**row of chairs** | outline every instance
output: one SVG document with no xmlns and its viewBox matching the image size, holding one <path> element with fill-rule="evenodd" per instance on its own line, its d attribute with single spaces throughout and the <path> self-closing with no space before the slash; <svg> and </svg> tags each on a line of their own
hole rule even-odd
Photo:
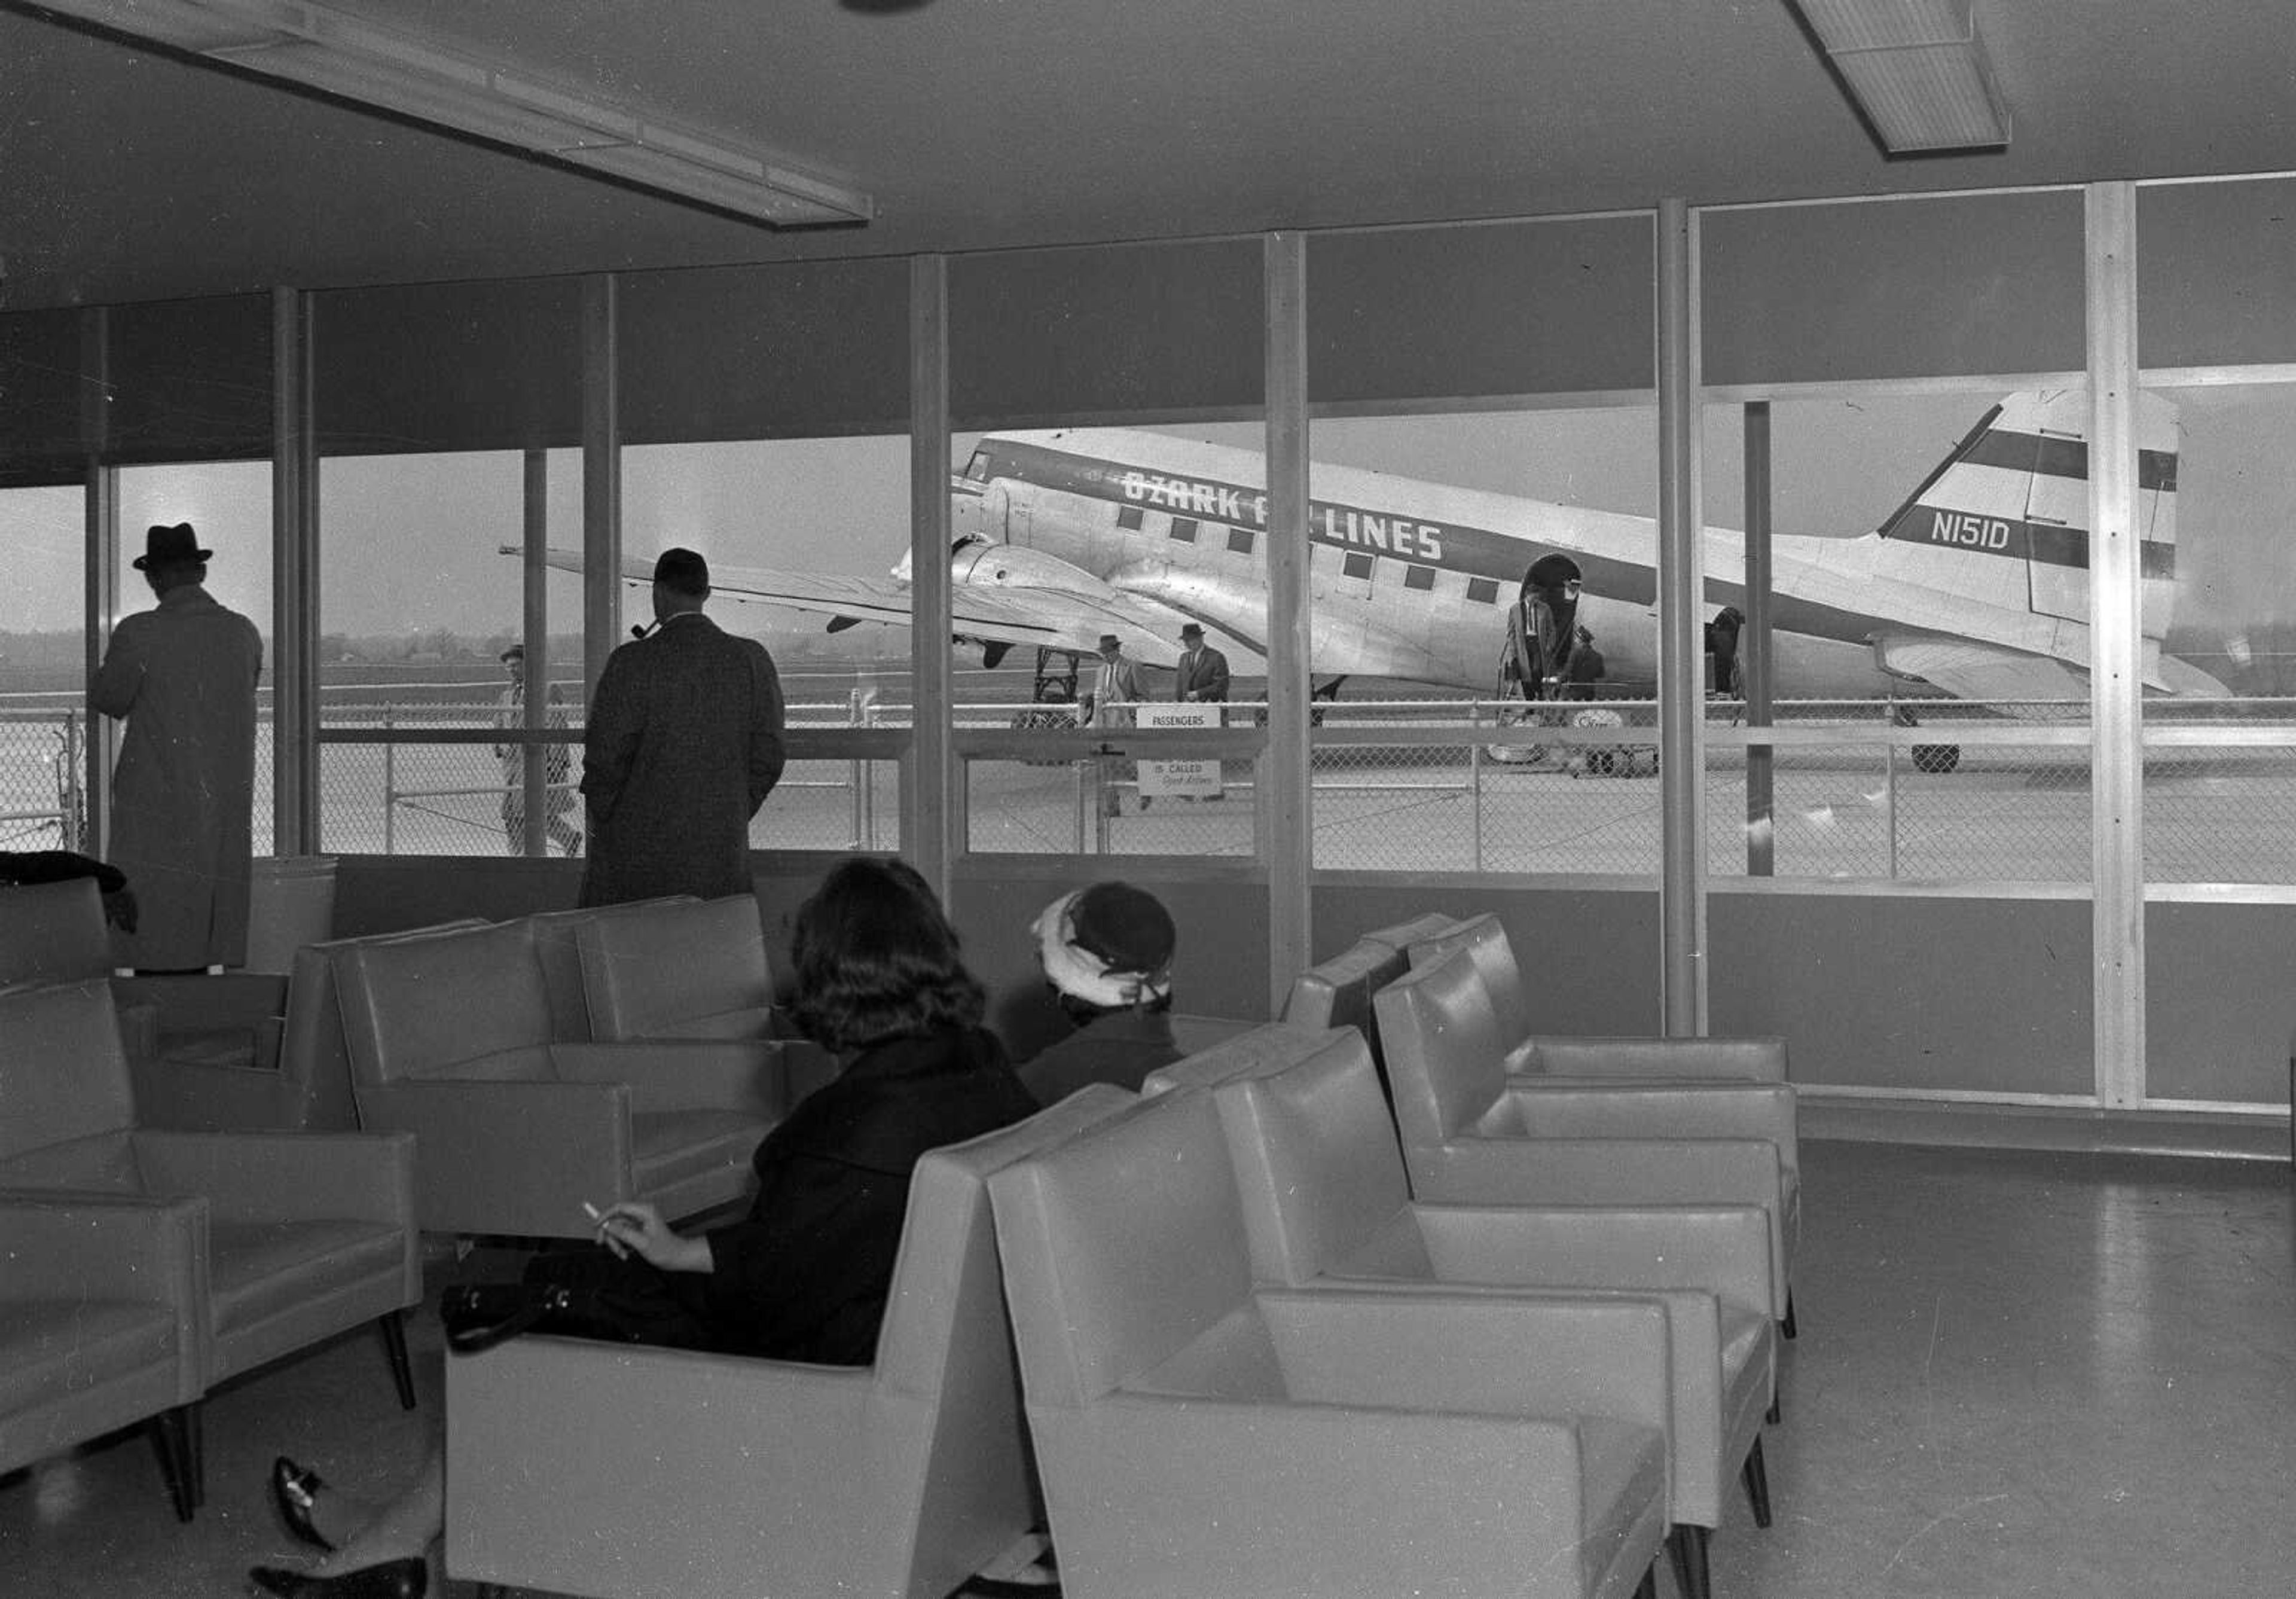
<svg viewBox="0 0 2296 1599">
<path fill-rule="evenodd" d="M 410 1136 L 194 1131 L 141 1126 L 115 999 L 103 979 L 21 988 L 0 995 L 0 1472 L 125 1426 L 152 1423 L 176 1515 L 188 1521 L 204 1496 L 198 1406 L 215 1385 L 366 1322 L 381 1328 L 402 1406 L 416 1403 L 401 1315 L 422 1295 L 414 1211 L 415 1144 Z"/>
<path fill-rule="evenodd" d="M 666 901 L 332 941 L 299 951 L 272 1027 L 271 1060 L 149 1054 L 172 997 L 108 976 L 100 901 L 88 882 L 9 890 L 4 922 L 16 964 L 0 968 L 0 1472 L 147 1419 L 154 1426 L 177 1514 L 188 1520 L 201 1498 L 199 1402 L 212 1386 L 366 1321 L 381 1328 L 402 1404 L 414 1404 L 401 1313 L 421 1299 L 420 1231 L 579 1236 L 590 1229 L 582 1204 L 644 1197 L 683 1217 L 741 1197 L 751 1153 L 772 1123 L 829 1068 L 812 1046 L 770 1040 L 772 996 L 755 900 Z"/>
<path fill-rule="evenodd" d="M 1768 1523 L 1761 1427 L 1777 1410 L 1781 1146 L 1732 1132 L 1711 1142 L 1763 1146 L 1769 1184 L 1752 1201 L 1553 1193 L 1540 1168 L 1547 1149 L 1592 1142 L 1617 1163 L 1702 1140 L 1694 1129 L 1638 1141 L 1602 1124 L 1605 1092 L 1661 1108 L 1714 1093 L 1731 1107 L 1792 1105 L 1773 1048 L 1742 1051 L 1751 1078 L 1696 1078 L 1719 1062 L 1637 1043 L 1633 1080 L 1602 1082 L 1539 1050 L 1561 1111 L 1478 1117 L 1464 1197 L 1430 1190 L 1469 1094 L 1447 1081 L 1474 1048 L 1505 1078 L 1492 1006 L 1464 947 L 1411 949 L 1461 930 L 1447 921 L 1307 975 L 1298 1010 L 1322 990 L 1368 997 L 1367 1028 L 1265 1025 L 1152 1075 L 1141 1095 L 1095 1085 L 1012 1128 L 927 1155 L 918 1167 L 875 1364 L 851 1371 L 531 1337 L 448 1365 L 448 1569 L 459 1577 L 594 1595 L 828 1591 L 924 1598 L 947 1593 L 1034 1527 L 1048 1526 L 1064 1591 L 1078 1595 L 1383 1592 L 1610 1595 L 1650 1592 L 1662 1540 L 1688 1593 L 1707 1591 L 1707 1544 L 1734 1479 Z"/>
</svg>

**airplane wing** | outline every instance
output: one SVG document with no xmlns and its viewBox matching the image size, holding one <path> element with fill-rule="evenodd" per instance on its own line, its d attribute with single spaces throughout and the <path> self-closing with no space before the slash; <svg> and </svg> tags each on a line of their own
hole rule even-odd
<svg viewBox="0 0 2296 1599">
<path fill-rule="evenodd" d="M 1116 634 L 1134 660 L 1170 668 L 1178 663 L 1178 629 L 1193 617 L 1158 600 L 1118 589 L 1037 552 L 1026 552 L 1026 563 L 962 559 L 952 584 L 952 635 L 980 643 L 1051 648 L 1090 656 L 1103 634 Z M 832 630 L 861 622 L 908 626 L 913 619 L 913 586 L 900 578 L 875 578 L 712 565 L 712 594 L 717 598 L 779 606 L 825 616 Z M 553 547 L 545 559 L 554 569 L 578 573 L 584 568 L 580 553 Z M 620 576 L 628 582 L 650 583 L 653 563 L 642 558 L 624 561 Z"/>
</svg>

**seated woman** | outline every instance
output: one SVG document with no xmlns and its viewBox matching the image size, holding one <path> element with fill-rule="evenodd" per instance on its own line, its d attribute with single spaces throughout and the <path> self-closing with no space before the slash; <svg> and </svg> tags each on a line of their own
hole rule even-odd
<svg viewBox="0 0 2296 1599">
<path fill-rule="evenodd" d="M 1171 968 L 1177 935 L 1170 914 L 1155 896 L 1126 882 L 1110 881 L 1063 896 L 1045 907 L 1034 926 L 1040 964 L 1062 1012 L 1077 1029 L 1054 1043 L 1020 1069 L 1021 1080 L 1040 1104 L 1050 1106 L 1089 1083 L 1106 1082 L 1137 1092 L 1149 1072 L 1183 1058 L 1171 1027 Z"/>
<path fill-rule="evenodd" d="M 1007 1126 L 1037 1108 L 1009 1067 L 1000 1043 L 980 1026 L 985 993 L 960 961 L 957 938 L 924 880 L 905 864 L 856 857 L 835 867 L 795 918 L 791 1014 L 805 1033 L 840 1057 L 840 1076 L 800 1103 L 761 1144 L 754 1159 L 758 1193 L 744 1219 L 692 1235 L 677 1233 L 651 1204 L 621 1202 L 603 1213 L 600 1249 L 545 1259 L 547 1279 L 604 1287 L 630 1314 L 606 1336 L 820 1364 L 868 1365 L 883 1316 L 914 1167 L 923 1152 Z M 273 1491 L 291 1530 L 330 1553 L 309 1572 L 257 1567 L 250 1575 L 262 1589 L 299 1599 L 416 1599 L 427 1590 L 429 1550 L 444 1530 L 444 1454 L 435 1444 L 414 1482 L 386 1506 L 360 1505 L 284 1457 L 274 1464 Z"/>
</svg>

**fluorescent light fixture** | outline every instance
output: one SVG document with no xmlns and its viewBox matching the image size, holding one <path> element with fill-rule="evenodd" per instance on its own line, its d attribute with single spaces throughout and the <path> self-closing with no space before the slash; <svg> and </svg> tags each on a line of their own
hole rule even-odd
<svg viewBox="0 0 2296 1599">
<path fill-rule="evenodd" d="M 641 107 L 597 100 L 578 86 L 552 81 L 513 62 L 488 62 L 455 44 L 393 29 L 303 0 L 39 0 L 45 8 L 151 41 L 618 178 L 641 187 L 785 227 L 868 221 L 874 212 L 871 196 L 830 178 L 793 168 L 775 153 L 734 144 L 661 119 Z"/>
<path fill-rule="evenodd" d="M 2001 148 L 2009 144 L 2010 122 L 1974 27 L 1973 0 L 1792 0 L 1877 137 L 1890 154 Z"/>
</svg>

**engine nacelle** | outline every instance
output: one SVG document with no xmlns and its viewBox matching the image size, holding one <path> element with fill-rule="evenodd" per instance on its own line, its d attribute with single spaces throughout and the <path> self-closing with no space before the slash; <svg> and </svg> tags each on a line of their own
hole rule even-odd
<svg viewBox="0 0 2296 1599">
<path fill-rule="evenodd" d="M 1076 594 L 1111 594 L 1117 593 L 1107 583 L 1079 568 L 1046 553 L 1029 547 L 1000 544 L 975 544 L 955 550 L 952 561 L 952 580 L 956 586 L 976 587 L 1053 587 Z"/>
</svg>

